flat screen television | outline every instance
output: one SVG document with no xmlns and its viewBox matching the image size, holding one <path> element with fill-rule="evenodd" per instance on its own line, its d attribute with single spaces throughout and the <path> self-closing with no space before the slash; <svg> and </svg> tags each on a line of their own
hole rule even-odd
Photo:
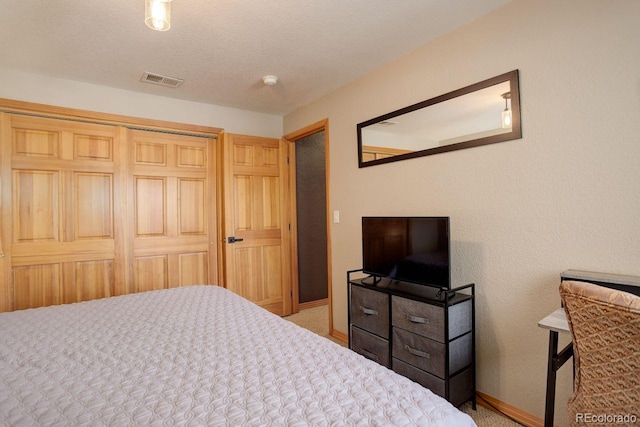
<svg viewBox="0 0 640 427">
<path fill-rule="evenodd" d="M 441 288 L 451 289 L 450 272 L 450 250 L 449 217 L 362 217 L 363 247 L 363 272 L 377 278 L 381 278 Z"/>
</svg>

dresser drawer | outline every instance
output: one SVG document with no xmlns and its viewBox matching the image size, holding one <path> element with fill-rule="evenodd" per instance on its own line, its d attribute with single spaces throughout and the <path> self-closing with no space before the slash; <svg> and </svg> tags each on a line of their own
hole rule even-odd
<svg viewBox="0 0 640 427">
<path fill-rule="evenodd" d="M 388 340 L 383 339 L 375 335 L 353 326 L 351 326 L 351 337 L 350 348 L 357 353 L 386 367 L 389 367 L 389 344 Z"/>
<path fill-rule="evenodd" d="M 392 296 L 392 324 L 401 328 L 432 339 L 441 342 L 445 342 L 446 338 L 445 311 L 444 307 L 425 303 L 396 296 Z M 472 300 L 467 300 L 448 307 L 448 339 L 450 340 L 470 332 L 472 328 Z"/>
<path fill-rule="evenodd" d="M 472 399 L 475 394 L 474 375 L 474 371 L 472 367 L 470 367 L 451 378 L 449 382 L 449 396 L 446 398 L 455 406 L 459 406 L 465 402 Z"/>
<path fill-rule="evenodd" d="M 363 288 L 356 286 L 351 286 L 350 313 L 350 320 L 351 324 L 384 338 L 389 339 L 389 295 L 384 293 Z"/>
<path fill-rule="evenodd" d="M 444 380 L 437 377 L 399 360 L 394 357 L 392 361 L 393 365 L 393 370 L 399 374 L 408 378 L 420 384 L 434 393 L 442 397 L 445 397 L 446 389 Z"/>
<path fill-rule="evenodd" d="M 446 348 L 445 344 L 437 342 L 399 328 L 393 327 L 393 331 L 392 356 L 441 378 L 445 378 L 445 356 Z"/>
<path fill-rule="evenodd" d="M 399 360 L 395 358 L 392 359 L 393 369 L 395 372 L 412 380 L 429 389 L 434 393 L 450 401 L 456 407 L 473 398 L 474 392 L 473 372 L 472 368 L 466 369 L 455 376 L 450 378 L 449 383 L 449 396 L 446 395 L 446 381 Z"/>
<path fill-rule="evenodd" d="M 400 328 L 440 342 L 445 342 L 444 325 L 444 307 L 429 304 L 400 297 L 392 296 L 392 325 Z"/>
</svg>

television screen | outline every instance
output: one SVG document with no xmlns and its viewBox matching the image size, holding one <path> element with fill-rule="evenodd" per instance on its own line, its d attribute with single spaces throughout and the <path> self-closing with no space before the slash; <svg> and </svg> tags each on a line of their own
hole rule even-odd
<svg viewBox="0 0 640 427">
<path fill-rule="evenodd" d="M 379 277 L 437 287 L 450 289 L 450 252 L 449 217 L 362 217 L 363 241 L 363 271 L 368 274 Z"/>
</svg>

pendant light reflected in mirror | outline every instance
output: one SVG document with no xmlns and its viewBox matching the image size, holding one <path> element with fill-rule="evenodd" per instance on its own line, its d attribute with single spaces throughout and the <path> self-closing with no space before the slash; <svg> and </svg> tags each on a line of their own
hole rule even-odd
<svg viewBox="0 0 640 427">
<path fill-rule="evenodd" d="M 503 112 L 502 113 L 502 128 L 506 129 L 512 127 L 512 113 L 508 106 L 508 101 L 511 97 L 511 92 L 507 92 L 501 95 L 504 98 L 505 102 L 505 108 Z"/>
</svg>

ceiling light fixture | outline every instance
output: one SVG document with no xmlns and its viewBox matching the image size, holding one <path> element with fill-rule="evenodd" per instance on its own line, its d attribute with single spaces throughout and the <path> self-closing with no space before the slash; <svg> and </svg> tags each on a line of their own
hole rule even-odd
<svg viewBox="0 0 640 427">
<path fill-rule="evenodd" d="M 503 112 L 502 113 L 502 128 L 512 128 L 512 113 L 510 109 L 508 107 L 508 101 L 511 97 L 511 92 L 507 92 L 501 95 L 504 98 L 505 102 L 505 108 Z"/>
<path fill-rule="evenodd" d="M 268 86 L 273 86 L 277 83 L 278 79 L 275 75 L 266 75 L 262 78 L 264 83 L 264 84 Z"/>
<path fill-rule="evenodd" d="M 170 29 L 171 25 L 170 21 L 171 13 L 171 0 L 145 0 L 145 23 L 150 28 L 159 31 L 165 31 Z"/>
</svg>

